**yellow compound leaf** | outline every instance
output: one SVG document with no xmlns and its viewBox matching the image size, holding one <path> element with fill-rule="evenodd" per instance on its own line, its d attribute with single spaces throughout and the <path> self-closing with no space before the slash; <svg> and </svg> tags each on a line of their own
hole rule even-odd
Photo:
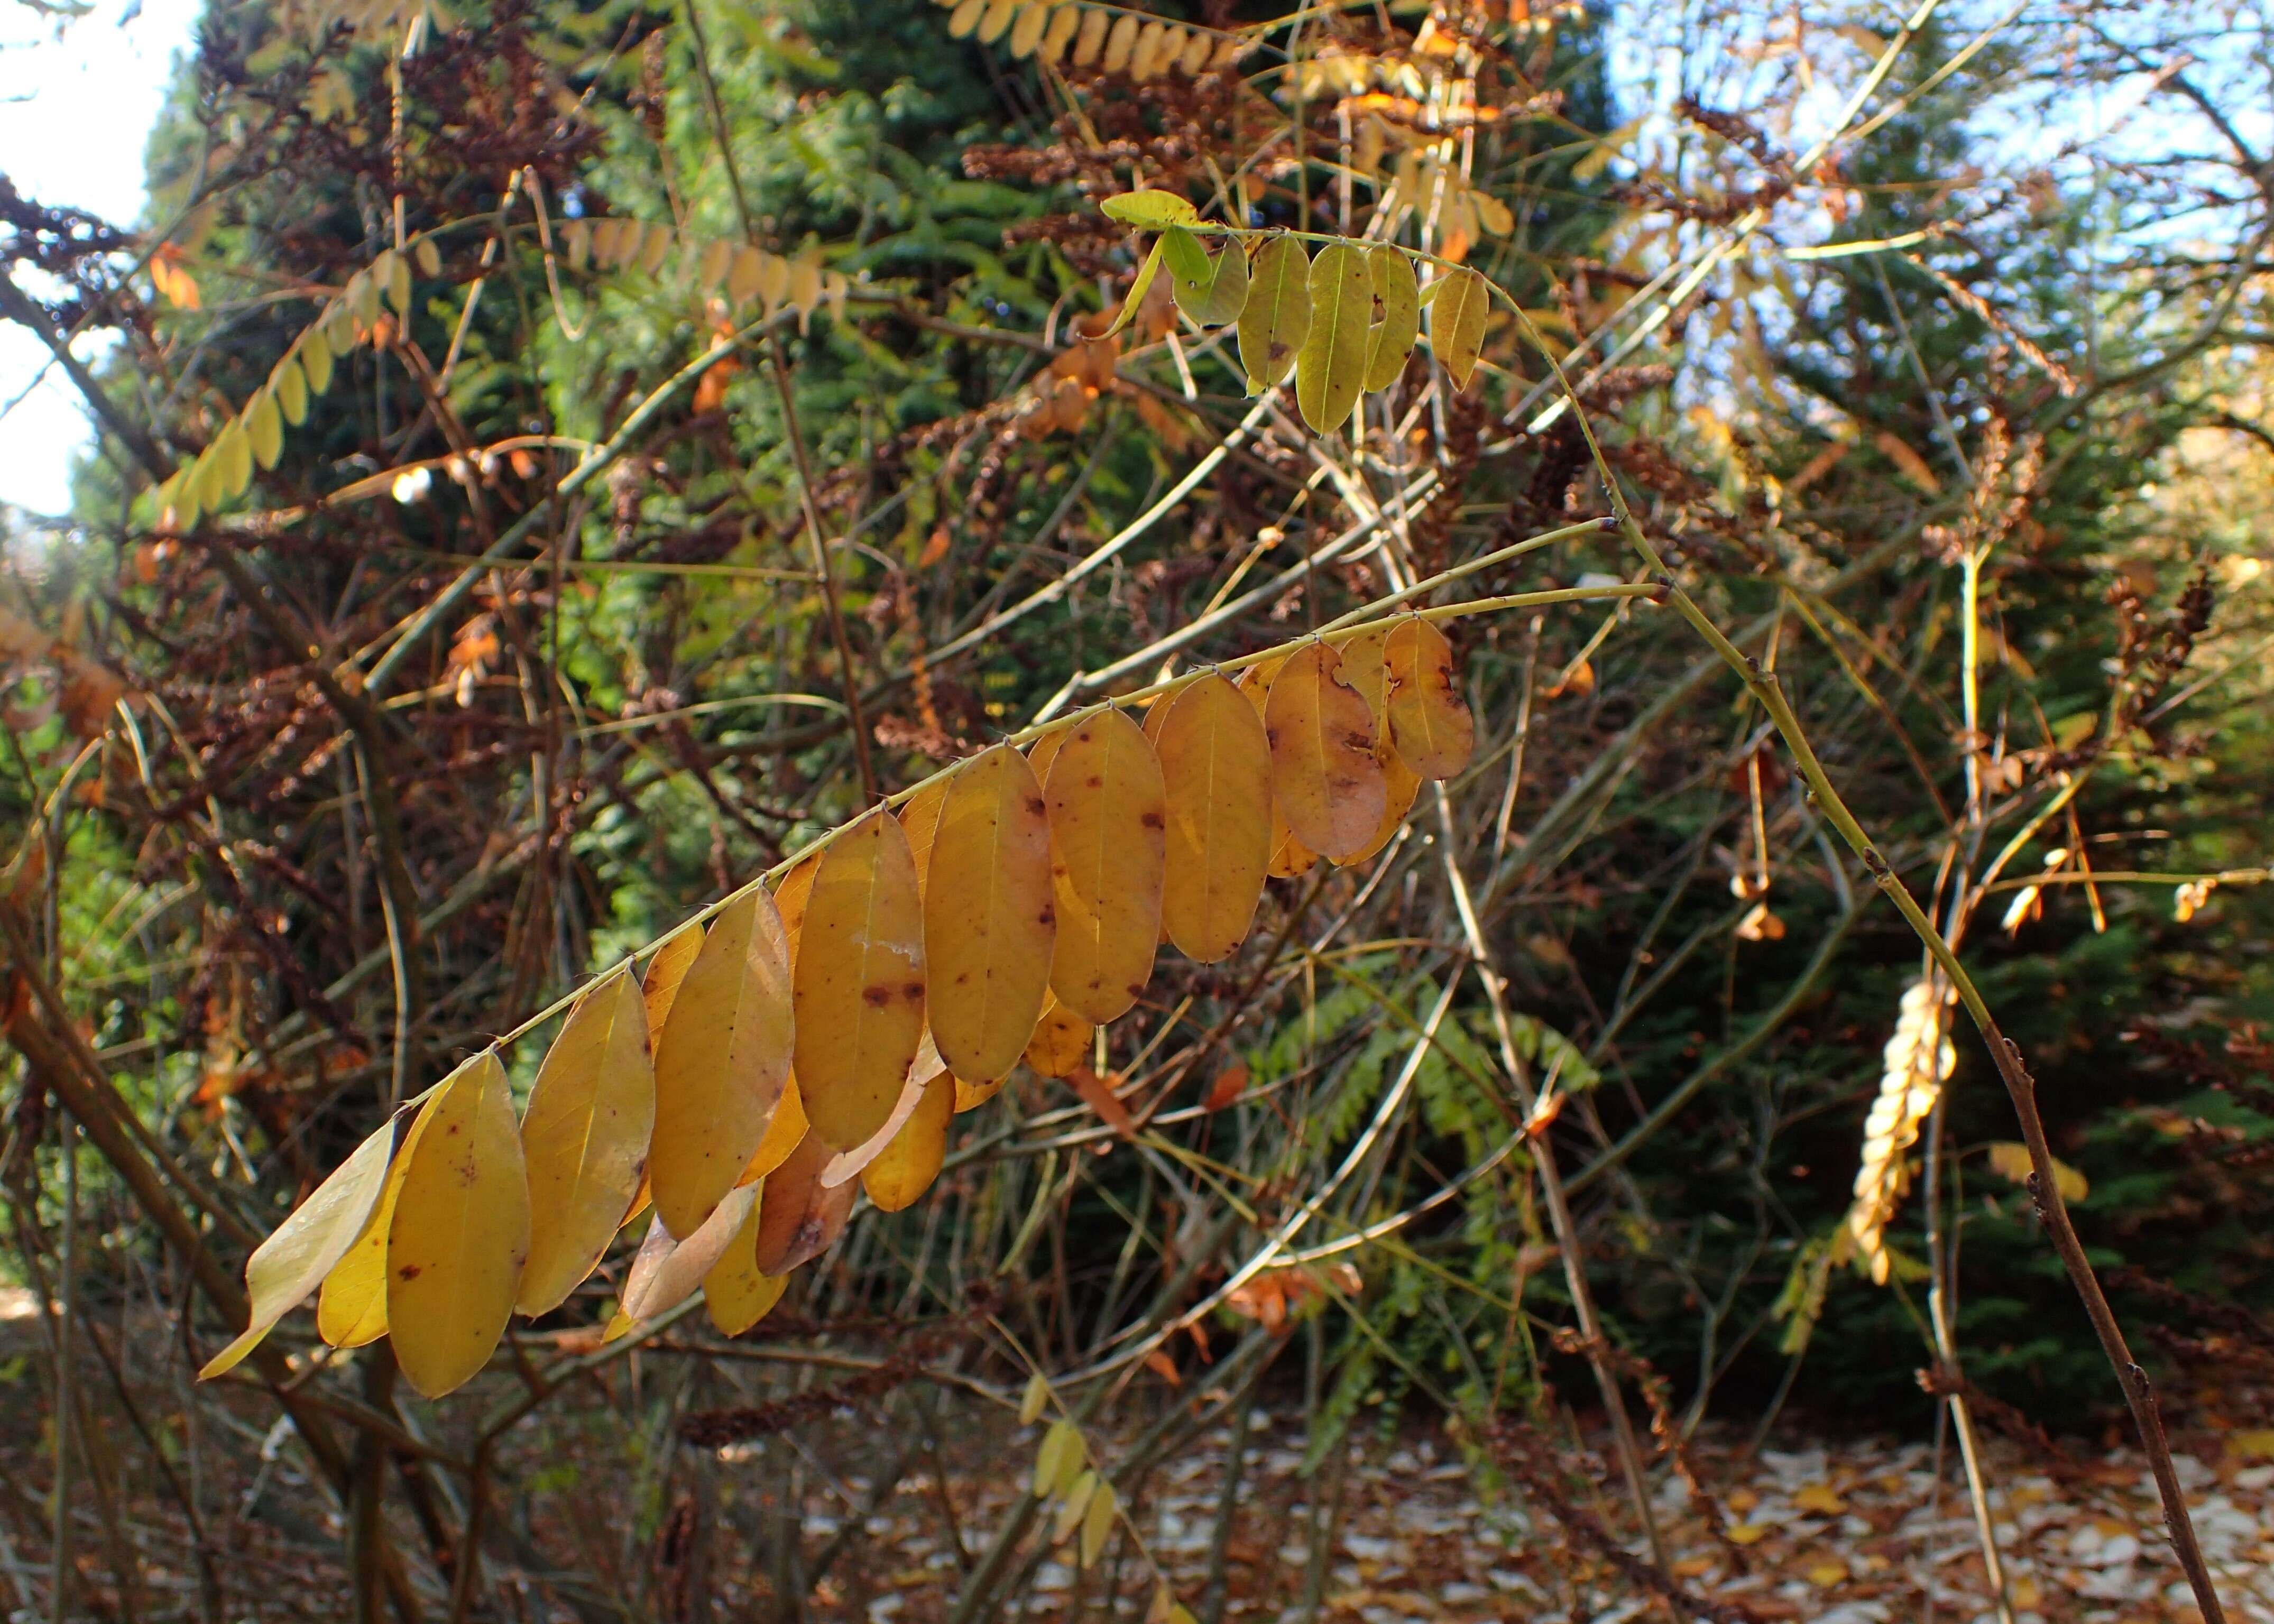
<svg viewBox="0 0 2274 1624">
<path fill-rule="evenodd" d="M 232 1369 L 256 1348 L 284 1315 L 319 1288 L 362 1233 L 386 1186 L 396 1124 L 393 1118 L 368 1137 L 251 1255 L 245 1271 L 251 1312 L 247 1328 L 199 1371 L 200 1380 L 211 1380 Z"/>
<path fill-rule="evenodd" d="M 440 1095 L 440 1089 L 429 1094 L 411 1120 L 396 1150 L 378 1201 L 351 1245 L 323 1279 L 318 1304 L 318 1330 L 324 1342 L 335 1348 L 362 1347 L 388 1333 L 386 1267 L 388 1237 L 411 1152 L 433 1114 Z"/>
<path fill-rule="evenodd" d="M 762 1140 L 736 1181 L 738 1186 L 755 1183 L 781 1165 L 806 1136 L 809 1127 L 794 1072 L 785 1087 Z"/>
<path fill-rule="evenodd" d="M 1367 372 L 1368 333 L 1373 303 L 1373 277 L 1364 249 L 1338 242 L 1323 248 L 1309 267 L 1308 285 L 1313 320 L 1297 360 L 1297 399 L 1303 418 L 1314 432 L 1324 434 L 1346 425 L 1363 390 Z"/>
<path fill-rule="evenodd" d="M 1455 682 L 1453 651 L 1448 638 L 1434 623 L 1415 617 L 1401 622 L 1389 634 L 1383 655 L 1388 674 L 1388 723 L 1389 737 L 1398 756 L 1421 778 L 1449 779 L 1465 768 L 1475 751 L 1474 720 Z"/>
<path fill-rule="evenodd" d="M 1268 238 L 1257 253 L 1252 269 L 1247 299 L 1238 319 L 1237 330 L 1239 355 L 1251 395 L 1283 380 L 1306 342 L 1314 319 L 1309 289 L 1310 262 L 1303 243 L 1294 237 L 1283 236 Z"/>
<path fill-rule="evenodd" d="M 1090 1053 L 1095 1025 L 1059 1003 L 1053 993 L 1047 997 L 1025 1050 L 1025 1059 L 1033 1070 L 1043 1077 L 1063 1078 L 1085 1063 Z"/>
<path fill-rule="evenodd" d="M 1364 701 L 1342 677 L 1340 655 L 1322 642 L 1314 642 L 1291 657 L 1271 681 L 1265 706 L 1276 796 L 1294 838 L 1335 861 L 1344 861 L 1364 851 L 1382 822 L 1388 801 L 1383 774 L 1374 757 L 1375 729 Z"/>
<path fill-rule="evenodd" d="M 1228 957 L 1248 934 L 1265 882 L 1272 840 L 1270 756 L 1265 726 L 1246 697 L 1223 676 L 1210 673 L 1167 703 L 1156 742 L 1166 788 L 1166 868 L 1162 912 L 1165 933 L 1178 948 L 1196 962 L 1213 963 Z"/>
<path fill-rule="evenodd" d="M 1051 977 L 1056 925 L 1050 822 L 1043 791 L 1025 756 L 999 745 L 968 763 L 950 780 L 931 851 L 924 904 L 924 936 L 930 1031 L 944 1065 L 956 1076 L 983 1082 L 1003 1077 L 1016 1064 L 1036 1021 Z"/>
<path fill-rule="evenodd" d="M 646 1027 L 651 1041 L 663 1030 L 678 992 L 704 940 L 704 926 L 696 921 L 666 937 L 658 947 L 646 969 L 642 985 Z"/>
<path fill-rule="evenodd" d="M 781 1166 L 762 1182 L 754 1265 L 761 1273 L 781 1277 L 827 1249 L 840 1235 L 852 1209 L 856 1186 L 849 1181 L 832 1188 L 821 1184 L 821 1174 L 835 1153 L 817 1133 L 809 1132 Z"/>
<path fill-rule="evenodd" d="M 762 1141 L 788 1078 L 794 1030 L 788 960 L 782 922 L 772 900 L 755 886 L 727 905 L 717 915 L 679 987 L 655 1042 L 656 1115 L 648 1174 L 657 1211 L 674 1236 L 690 1236 L 732 1187 Z"/>
<path fill-rule="evenodd" d="M 733 1190 L 715 1206 L 710 1216 L 686 1240 L 675 1240 L 659 1221 L 653 1223 L 625 1276 L 619 1311 L 636 1321 L 653 1318 L 682 1303 L 701 1283 L 750 1221 L 763 1186 L 755 1184 Z"/>
<path fill-rule="evenodd" d="M 458 1068 L 441 1086 L 425 1130 L 404 1154 L 408 1165 L 387 1236 L 387 1317 L 395 1358 L 410 1385 L 430 1399 L 451 1392 L 481 1370 L 496 1347 L 510 1315 L 531 1233 L 530 1196 L 508 1079 L 494 1051 L 486 1051 Z"/>
<path fill-rule="evenodd" d="M 823 851 L 804 911 L 793 978 L 798 1031 L 795 1066 L 802 1103 L 814 1135 L 840 1150 L 862 1145 L 890 1117 L 919 1046 L 926 1016 L 922 906 L 912 852 L 899 820 L 879 807 L 847 829 Z"/>
<path fill-rule="evenodd" d="M 515 1307 L 524 1315 L 538 1316 L 559 1305 L 594 1268 L 612 1241 L 644 1175 L 655 1116 L 655 1083 L 644 997 L 627 970 L 607 977 L 576 1003 L 539 1068 L 522 1124 L 521 1139 L 529 1182 L 531 1241 Z"/>
<path fill-rule="evenodd" d="M 1485 279 L 1472 269 L 1463 268 L 1448 274 L 1430 304 L 1430 330 L 1433 347 L 1459 389 L 1467 387 L 1480 354 L 1489 297 Z"/>
<path fill-rule="evenodd" d="M 915 1109 L 881 1153 L 861 1172 L 862 1184 L 873 1205 L 885 1211 L 898 1212 L 912 1205 L 937 1179 L 945 1158 L 955 1098 L 955 1078 L 942 1070 L 921 1086 L 921 1095 Z"/>
<path fill-rule="evenodd" d="M 757 1266 L 756 1250 L 759 1217 L 757 1204 L 754 1203 L 732 1240 L 703 1280 L 707 1315 L 722 1334 L 732 1337 L 744 1334 L 761 1321 L 780 1300 L 787 1286 L 787 1277 L 764 1274 Z"/>
<path fill-rule="evenodd" d="M 1383 311 L 1382 320 L 1369 325 L 1365 385 L 1367 391 L 1383 391 L 1397 381 L 1419 335 L 1419 292 L 1412 261 L 1398 249 L 1383 244 L 1367 251 L 1367 262 L 1373 294 Z"/>
<path fill-rule="evenodd" d="M 1165 862 L 1165 789 L 1157 756 L 1138 725 L 1117 708 L 1088 718 L 1070 732 L 1050 764 L 1046 787 L 1058 922 L 1050 984 L 1062 1004 L 1084 1019 L 1102 1025 L 1131 1009 L 1150 977 L 1160 929 Z"/>
</svg>

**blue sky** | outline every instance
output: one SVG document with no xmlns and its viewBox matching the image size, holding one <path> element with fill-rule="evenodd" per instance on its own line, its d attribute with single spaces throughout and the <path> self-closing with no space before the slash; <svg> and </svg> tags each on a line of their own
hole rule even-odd
<svg viewBox="0 0 2274 1624">
<path fill-rule="evenodd" d="M 122 223 L 137 222 L 144 207 L 143 158 L 147 137 L 162 102 L 175 55 L 187 48 L 202 0 L 98 0 L 88 14 L 60 26 L 23 5 L 0 4 L 0 165 L 24 195 L 41 203 L 73 205 Z M 51 515 L 66 508 L 71 461 L 90 440 L 85 413 L 66 380 L 51 368 L 40 386 L 0 419 L 0 500 Z M 11 324 L 0 324 L 0 407 L 8 406 L 40 375 L 48 353 L 31 335 Z M 27 291 L 47 291 L 26 275 Z M 90 357 L 97 351 L 92 340 L 81 350 Z"/>
</svg>

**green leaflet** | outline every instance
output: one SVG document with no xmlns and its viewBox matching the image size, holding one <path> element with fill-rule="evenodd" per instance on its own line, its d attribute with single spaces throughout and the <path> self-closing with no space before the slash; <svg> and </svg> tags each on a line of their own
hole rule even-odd
<svg viewBox="0 0 2274 1624">
<path fill-rule="evenodd" d="M 257 396 L 250 410 L 244 415 L 245 430 L 254 459 L 261 469 L 273 469 L 281 455 L 282 423 L 279 406 L 274 392 L 266 390 Z"/>
<path fill-rule="evenodd" d="M 1489 291 L 1482 275 L 1465 267 L 1444 278 L 1431 308 L 1430 330 L 1433 347 L 1458 387 L 1465 388 L 1474 371 L 1481 349 Z"/>
<path fill-rule="evenodd" d="M 1205 327 L 1218 327 L 1238 319 L 1247 302 L 1250 281 L 1246 251 L 1235 241 L 1229 241 L 1212 262 L 1197 237 L 1181 227 L 1171 227 L 1163 237 L 1163 248 L 1177 304 L 1195 322 Z"/>
<path fill-rule="evenodd" d="M 284 420 L 288 425 L 297 425 L 305 419 L 308 397 L 307 383 L 301 364 L 295 357 L 288 355 L 276 369 L 273 380 L 273 388 Z"/>
<path fill-rule="evenodd" d="M 1328 433 L 1346 425 L 1365 386 L 1367 373 L 1367 340 L 1373 302 L 1372 275 L 1363 249 L 1337 242 L 1323 249 L 1310 266 L 1308 287 L 1313 320 L 1297 359 L 1297 398 L 1304 419 L 1314 432 Z"/>
<path fill-rule="evenodd" d="M 1162 265 L 1163 252 L 1163 239 L 1156 242 L 1142 264 L 1120 311 L 1110 327 L 1099 337 L 1109 337 L 1129 325 L 1143 304 L 1146 296 Z"/>
<path fill-rule="evenodd" d="M 1367 391 L 1382 391 L 1397 380 L 1419 334 L 1420 295 L 1412 262 L 1401 250 L 1387 245 L 1375 245 L 1368 254 L 1373 294 L 1383 312 L 1382 319 L 1370 327 L 1365 385 Z"/>
<path fill-rule="evenodd" d="M 1100 207 L 1110 219 L 1141 229 L 1156 229 L 1198 220 L 1198 211 L 1188 199 L 1180 195 L 1164 191 L 1148 189 L 1107 199 Z"/>
<path fill-rule="evenodd" d="M 1313 315 L 1308 281 L 1310 261 L 1303 244 L 1295 238 L 1282 236 L 1268 239 L 1256 257 L 1247 299 L 1238 319 L 1239 349 L 1251 395 L 1282 381 L 1299 354 L 1310 331 Z"/>
</svg>

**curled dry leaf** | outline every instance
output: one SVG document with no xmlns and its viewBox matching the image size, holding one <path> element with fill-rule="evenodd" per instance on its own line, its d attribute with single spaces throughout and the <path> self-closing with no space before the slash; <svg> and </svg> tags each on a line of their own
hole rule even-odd
<svg viewBox="0 0 2274 1624">
<path fill-rule="evenodd" d="M 999 745 L 964 765 L 952 778 L 939 814 L 924 902 L 924 931 L 930 1034 L 944 1066 L 959 1077 L 983 1083 L 1004 1077 L 1016 1065 L 1037 1019 L 1050 979 L 1057 930 L 1050 819 L 1043 792 L 1025 756 Z"/>
<path fill-rule="evenodd" d="M 1085 1065 L 1073 1067 L 1064 1079 L 1107 1125 L 1123 1138 L 1133 1137 L 1137 1126 L 1135 1118 L 1116 1093 L 1122 1079 L 1114 1072 L 1102 1078 Z"/>
<path fill-rule="evenodd" d="M 773 900 L 755 885 L 720 910 L 686 973 L 656 1040 L 656 1117 L 648 1171 L 655 1207 L 674 1236 L 690 1236 L 736 1181 L 764 1136 L 789 1075 L 794 1027 L 785 930 Z"/>
<path fill-rule="evenodd" d="M 891 1115 L 872 1136 L 860 1146 L 835 1154 L 824 1167 L 820 1178 L 825 1187 L 833 1188 L 859 1176 L 877 1157 L 881 1155 L 922 1101 L 926 1084 L 945 1071 L 928 1030 L 920 1041 L 917 1056 L 912 1063 Z"/>
<path fill-rule="evenodd" d="M 591 1272 L 614 1237 L 642 1179 L 655 1119 L 655 1082 L 642 990 L 621 971 L 592 988 L 574 1007 L 538 1071 L 522 1124 L 521 1140 L 529 1181 L 531 1243 L 516 1297 L 516 1310 L 531 1317 L 554 1309 Z"/>
<path fill-rule="evenodd" d="M 440 1087 L 425 1132 L 405 1150 L 406 1169 L 388 1231 L 385 1263 L 388 1323 L 396 1360 L 410 1386 L 430 1398 L 453 1391 L 486 1365 L 508 1320 L 531 1237 L 530 1197 L 508 1079 L 494 1051 L 486 1051 L 458 1068 Z"/>
<path fill-rule="evenodd" d="M 1382 820 L 1388 799 L 1383 773 L 1376 761 L 1374 722 L 1362 698 L 1341 678 L 1341 657 L 1323 642 L 1315 641 L 1291 656 L 1270 682 L 1264 718 L 1272 757 L 1274 789 L 1295 838 L 1335 861 L 1347 860 L 1366 849 Z"/>
<path fill-rule="evenodd" d="M 365 1229 L 386 1184 L 397 1122 L 392 1118 L 372 1134 L 252 1253 L 245 1273 L 252 1315 L 245 1330 L 200 1369 L 199 1380 L 211 1380 L 237 1366 L 289 1312 L 318 1288 Z"/>
<path fill-rule="evenodd" d="M 835 1152 L 817 1134 L 809 1132 L 783 1164 L 763 1182 L 754 1252 L 755 1267 L 763 1274 L 779 1277 L 825 1252 L 838 1237 L 852 1210 L 856 1188 L 849 1182 L 830 1189 L 821 1184 L 820 1174 Z"/>
<path fill-rule="evenodd" d="M 1156 749 L 1164 781 L 1167 819 L 1163 921 L 1168 939 L 1196 962 L 1213 963 L 1228 957 L 1246 936 L 1261 894 L 1270 858 L 1272 790 L 1269 737 L 1254 707 L 1226 678 L 1211 673 L 1170 701 L 1155 705 Z"/>
<path fill-rule="evenodd" d="M 1109 1022 L 1133 1005 L 1150 977 L 1160 929 L 1165 860 L 1165 788 L 1157 756 L 1138 725 L 1119 710 L 1108 708 L 1072 729 L 1050 762 L 1045 796 L 1050 821 L 1058 920 L 1050 985 L 1062 1004 L 1092 1023 Z"/>
<path fill-rule="evenodd" d="M 926 995 L 922 906 L 913 855 L 900 823 L 880 807 L 843 831 L 823 853 L 803 914 L 793 978 L 798 1031 L 795 1067 L 802 1103 L 813 1133 L 840 1150 L 860 1146 L 885 1124 L 900 1096 L 923 1034 Z"/>
<path fill-rule="evenodd" d="M 634 1321 L 651 1319 L 670 1310 L 693 1293 L 748 1224 L 759 1197 L 760 1185 L 737 1187 L 719 1202 L 704 1222 L 683 1240 L 674 1239 L 660 1222 L 654 1222 L 626 1274 L 619 1312 Z"/>
</svg>

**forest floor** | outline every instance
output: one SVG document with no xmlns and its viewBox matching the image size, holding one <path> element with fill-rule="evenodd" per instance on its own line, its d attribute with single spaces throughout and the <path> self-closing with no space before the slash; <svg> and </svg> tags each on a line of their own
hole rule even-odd
<svg viewBox="0 0 2274 1624">
<path fill-rule="evenodd" d="M 773 1548 L 795 1505 L 802 1561 L 830 1552 L 803 1614 L 815 1624 L 938 1624 L 1029 1475 L 1038 1435 L 992 1407 L 945 1403 L 943 1454 L 918 1446 L 906 1423 L 847 1408 L 764 1443 L 695 1450 L 674 1442 L 691 1401 L 730 1379 L 703 1361 L 643 1355 L 610 1383 L 585 1386 L 511 1435 L 495 1480 L 504 1491 L 475 1617 L 536 1624 L 614 1618 L 695 1624 L 775 1619 Z M 1145 1482 L 1129 1515 L 1145 1555 L 1118 1538 L 1088 1574 L 1043 1528 L 1021 1549 L 1032 1583 L 999 1618 L 1045 1624 L 1106 1624 L 1109 1585 L 1122 1624 L 1144 1618 L 1159 1573 L 1205 1624 L 1218 1577 L 1224 1620 L 1361 1624 L 1617 1624 L 1698 1616 L 1659 1601 L 1588 1542 L 1590 1527 L 1644 1552 L 1601 1438 L 1581 1434 L 1563 1458 L 1594 1483 L 1566 1522 L 1516 1488 L 1483 1485 L 1443 1431 L 1412 1418 L 1393 1432 L 1362 1424 L 1341 1467 L 1305 1476 L 1306 1426 L 1291 1395 L 1269 1390 L 1253 1422 L 1230 1530 L 1217 1538 L 1230 1439 L 1207 1432 Z M 1675 1583 L 1725 1618 L 1836 1624 L 1998 1624 L 1978 1532 L 1954 1441 L 1936 1450 L 1932 1406 L 1922 1396 L 1912 1437 L 1831 1432 L 1821 1418 L 1794 1417 L 1757 1454 L 1710 1422 L 1689 1452 L 1711 1507 L 1662 1463 L 1653 1468 L 1655 1515 Z M 74 1618 L 332 1620 L 346 1616 L 341 1518 L 304 1479 L 266 1397 L 243 1387 L 184 1428 L 184 1385 L 139 1357 L 127 1384 L 177 1466 L 170 1484 L 134 1465 L 133 1430 L 89 1402 L 100 1443 L 72 1480 Z M 2113 1429 L 2094 1442 L 1985 1433 L 1981 1465 L 2016 1624 L 2186 1624 L 2199 1619 L 2172 1557 L 2144 1459 Z M 2240 1624 L 2274 1624 L 2274 1394 L 2198 1389 L 2165 1395 L 2179 1470 L 2229 1617 Z M 28 1342 L 0 1362 L 0 1620 L 46 1620 L 52 1568 L 52 1443 L 41 1362 Z M 407 1516 L 395 1525 L 430 1620 L 450 1617 L 447 1586 Z M 91 1364 L 80 1375 L 83 1402 L 115 1394 L 109 1372 Z M 1325 1496 L 1332 1531 L 1313 1561 L 1314 1494 Z M 210 1560 L 201 1564 L 180 1504 L 197 1500 Z M 1091 1438 L 1109 1463 L 1128 1440 Z M 447 1433 L 461 1412 L 446 1406 L 432 1418 Z"/>
</svg>

